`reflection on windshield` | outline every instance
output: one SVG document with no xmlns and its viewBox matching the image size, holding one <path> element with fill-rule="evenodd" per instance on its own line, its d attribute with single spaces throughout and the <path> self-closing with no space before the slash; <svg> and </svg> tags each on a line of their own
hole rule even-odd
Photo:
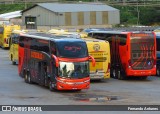
<svg viewBox="0 0 160 114">
<path fill-rule="evenodd" d="M 83 78 L 89 76 L 89 62 L 60 62 L 59 72 L 59 76 L 61 77 L 74 78 Z"/>
</svg>

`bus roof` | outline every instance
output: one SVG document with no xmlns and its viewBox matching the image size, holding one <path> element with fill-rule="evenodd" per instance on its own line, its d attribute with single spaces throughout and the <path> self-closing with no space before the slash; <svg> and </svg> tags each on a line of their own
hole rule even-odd
<svg viewBox="0 0 160 114">
<path fill-rule="evenodd" d="M 36 32 L 38 33 L 23 33 L 25 34 L 22 33 L 19 35 L 23 36 L 32 37 L 33 38 L 46 40 L 59 41 L 79 41 L 86 42 L 82 40 L 83 39 L 70 37 L 62 36 L 56 36 L 52 34 L 46 33 L 41 32 L 43 33 L 39 32 Z"/>
<path fill-rule="evenodd" d="M 90 41 L 90 42 L 106 42 L 105 40 L 95 39 L 91 37 L 87 37 L 87 38 L 82 38 L 83 40 L 85 40 L 85 41 Z M 108 41 L 107 42 L 108 42 Z"/>
<path fill-rule="evenodd" d="M 115 34 L 122 34 L 135 33 L 152 33 L 152 31 L 91 31 L 90 33 L 94 32 L 95 33 L 102 33 Z"/>
<path fill-rule="evenodd" d="M 27 31 L 21 30 L 13 30 L 12 33 L 18 33 L 16 34 L 24 33 Z"/>
</svg>

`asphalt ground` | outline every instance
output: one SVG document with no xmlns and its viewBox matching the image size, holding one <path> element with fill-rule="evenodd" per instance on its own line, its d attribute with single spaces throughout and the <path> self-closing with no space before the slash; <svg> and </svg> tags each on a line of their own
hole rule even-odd
<svg viewBox="0 0 160 114">
<path fill-rule="evenodd" d="M 24 79 L 18 76 L 18 65 L 12 65 L 11 61 L 9 60 L 8 53 L 9 51 L 0 48 L 0 105 L 160 105 L 160 88 L 159 90 L 160 82 L 160 77 L 154 76 L 149 76 L 147 80 L 144 80 L 133 78 L 126 80 L 121 80 L 113 79 L 111 78 L 104 81 L 91 81 L 91 84 L 90 89 L 86 90 L 78 91 L 58 91 L 50 92 L 48 88 L 41 86 L 37 84 L 28 84 L 24 82 Z M 85 113 L 84 111 L 82 114 Z M 103 111 L 100 112 L 103 113 Z"/>
</svg>

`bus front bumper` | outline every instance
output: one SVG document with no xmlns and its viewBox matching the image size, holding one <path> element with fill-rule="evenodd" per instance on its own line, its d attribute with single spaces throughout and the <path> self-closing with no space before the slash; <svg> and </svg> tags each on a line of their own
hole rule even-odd
<svg viewBox="0 0 160 114">
<path fill-rule="evenodd" d="M 150 70 L 128 70 L 127 72 L 127 76 L 152 76 L 156 75 L 156 68 L 154 68 Z"/>
<path fill-rule="evenodd" d="M 75 90 L 88 89 L 90 86 L 90 79 L 88 76 L 87 78 L 81 79 L 69 79 L 65 78 L 67 79 L 61 78 L 57 78 L 57 83 L 56 87 L 58 87 L 55 89 L 60 90 Z"/>
<path fill-rule="evenodd" d="M 93 80 L 105 79 L 110 78 L 110 73 L 105 73 L 107 74 L 103 73 L 90 73 L 90 79 Z"/>
</svg>

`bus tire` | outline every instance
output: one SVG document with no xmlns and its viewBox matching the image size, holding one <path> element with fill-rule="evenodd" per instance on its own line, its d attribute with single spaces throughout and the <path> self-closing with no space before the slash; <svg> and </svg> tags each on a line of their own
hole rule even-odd
<svg viewBox="0 0 160 114">
<path fill-rule="evenodd" d="M 12 61 L 12 65 L 16 65 L 16 62 L 14 61 Z"/>
<path fill-rule="evenodd" d="M 27 81 L 30 85 L 32 83 L 31 76 L 29 72 L 27 74 Z"/>
<path fill-rule="evenodd" d="M 48 77 L 46 72 L 45 74 L 44 78 L 45 76 L 44 81 L 44 85 L 47 86 L 48 86 Z"/>
<path fill-rule="evenodd" d="M 28 82 L 28 77 L 27 73 L 24 73 L 24 80 L 27 84 Z"/>
<path fill-rule="evenodd" d="M 13 58 L 12 54 L 11 57 L 12 65 L 16 65 L 16 63 L 13 59 Z"/>
<path fill-rule="evenodd" d="M 117 73 L 116 70 L 117 69 L 113 69 L 112 73 L 112 77 L 115 79 L 117 79 L 117 74 L 115 73 Z"/>
<path fill-rule="evenodd" d="M 160 76 L 160 67 L 158 65 L 156 71 L 157 76 Z"/>
<path fill-rule="evenodd" d="M 48 85 L 49 83 L 49 89 L 50 91 L 54 91 L 54 88 L 52 86 L 52 81 L 50 79 Z"/>
<path fill-rule="evenodd" d="M 117 76 L 119 80 L 124 80 L 125 78 L 125 74 L 123 73 L 119 70 L 117 72 Z"/>
<path fill-rule="evenodd" d="M 121 72 L 120 70 L 117 70 L 117 76 L 120 81 L 122 77 Z"/>
</svg>

